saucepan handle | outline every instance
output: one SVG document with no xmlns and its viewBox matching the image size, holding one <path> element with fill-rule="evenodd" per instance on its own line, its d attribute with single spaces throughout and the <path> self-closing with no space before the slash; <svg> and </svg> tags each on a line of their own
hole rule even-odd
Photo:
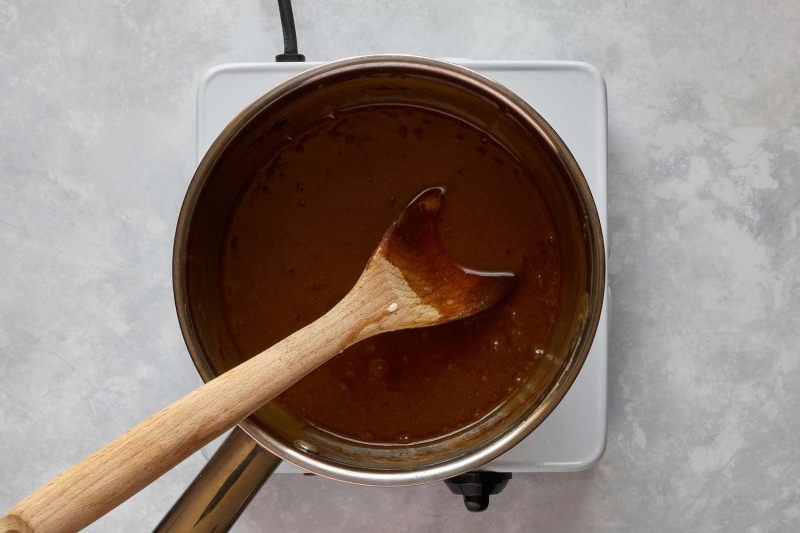
<svg viewBox="0 0 800 533">
<path fill-rule="evenodd" d="M 279 458 L 264 449 L 237 425 L 220 448 L 154 530 L 154 533 L 223 533 L 228 531 L 255 495 L 281 462 Z"/>
</svg>

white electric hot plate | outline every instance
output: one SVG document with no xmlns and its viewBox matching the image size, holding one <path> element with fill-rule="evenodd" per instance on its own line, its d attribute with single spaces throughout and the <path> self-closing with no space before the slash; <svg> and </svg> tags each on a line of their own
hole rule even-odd
<svg viewBox="0 0 800 533">
<path fill-rule="evenodd" d="M 459 60 L 453 62 L 478 72 L 506 86 L 528 102 L 559 134 L 571 151 L 585 175 L 595 200 L 606 241 L 608 236 L 607 197 L 607 105 L 605 83 L 599 71 L 588 64 L 573 62 L 503 61 Z M 486 465 L 483 469 L 507 472 L 564 472 L 585 469 L 597 463 L 605 450 L 607 422 L 607 377 L 609 296 L 607 291 L 597 332 L 590 352 L 578 377 L 560 404 L 535 431 L 513 449 Z M 220 65 L 206 72 L 199 85 L 197 101 L 197 158 L 198 164 L 221 131 L 239 112 L 268 90 L 297 74 L 322 63 L 257 63 Z M 284 461 L 276 472 L 303 472 L 298 468 Z"/>
</svg>

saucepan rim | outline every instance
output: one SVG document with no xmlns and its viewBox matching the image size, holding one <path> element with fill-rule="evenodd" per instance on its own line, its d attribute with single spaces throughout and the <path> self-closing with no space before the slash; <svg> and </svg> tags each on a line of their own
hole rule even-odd
<svg viewBox="0 0 800 533">
<path fill-rule="evenodd" d="M 323 80 L 334 74 L 349 72 L 368 66 L 394 68 L 408 67 L 447 77 L 456 82 L 489 93 L 508 110 L 540 133 L 567 169 L 586 217 L 583 221 L 585 236 L 589 243 L 590 267 L 588 274 L 587 314 L 582 333 L 558 378 L 539 406 L 507 429 L 501 436 L 462 456 L 440 463 L 409 470 L 375 470 L 340 464 L 296 449 L 281 442 L 248 418 L 238 425 L 265 449 L 303 469 L 336 480 L 367 485 L 388 486 L 412 485 L 442 480 L 480 467 L 513 447 L 544 421 L 563 398 L 576 378 L 588 354 L 598 326 L 605 289 L 605 256 L 601 224 L 591 191 L 579 166 L 563 141 L 548 123 L 527 103 L 507 88 L 467 68 L 432 58 L 407 55 L 370 55 L 343 59 L 324 64 L 297 75 L 267 92 L 235 117 L 216 139 L 199 165 L 189 186 L 179 216 L 173 250 L 173 290 L 181 330 L 190 355 L 203 380 L 208 381 L 216 377 L 194 331 L 189 306 L 185 265 L 189 231 L 197 201 L 212 170 L 237 134 L 259 115 L 263 108 L 288 91 L 318 79 Z"/>
</svg>

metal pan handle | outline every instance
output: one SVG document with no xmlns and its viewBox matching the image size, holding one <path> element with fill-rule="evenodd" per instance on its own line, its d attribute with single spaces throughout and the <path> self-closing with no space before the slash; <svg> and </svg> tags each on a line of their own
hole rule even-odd
<svg viewBox="0 0 800 533">
<path fill-rule="evenodd" d="M 265 450 L 239 427 L 237 426 L 216 453 L 153 531 L 160 533 L 223 533 L 229 530 L 255 495 L 281 462 L 279 458 Z"/>
</svg>

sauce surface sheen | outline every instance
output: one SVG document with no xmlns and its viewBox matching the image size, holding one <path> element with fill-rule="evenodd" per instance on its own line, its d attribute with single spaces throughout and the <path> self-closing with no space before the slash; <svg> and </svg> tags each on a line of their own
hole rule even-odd
<svg viewBox="0 0 800 533">
<path fill-rule="evenodd" d="M 228 224 L 221 282 L 226 318 L 243 358 L 255 355 L 325 314 L 352 288 L 386 229 L 409 201 L 426 188 L 440 186 L 446 189 L 439 229 L 443 245 L 465 268 L 514 272 L 517 278 L 514 292 L 495 307 L 470 318 L 435 327 L 383 334 L 353 345 L 282 394 L 277 401 L 294 414 L 322 429 L 357 441 L 399 444 L 416 442 L 444 435 L 473 423 L 497 407 L 520 387 L 540 359 L 555 316 L 561 277 L 558 242 L 544 204 L 530 175 L 511 155 L 485 133 L 457 119 L 424 108 L 405 106 L 364 106 L 320 121 L 288 141 L 255 175 Z"/>
</svg>

